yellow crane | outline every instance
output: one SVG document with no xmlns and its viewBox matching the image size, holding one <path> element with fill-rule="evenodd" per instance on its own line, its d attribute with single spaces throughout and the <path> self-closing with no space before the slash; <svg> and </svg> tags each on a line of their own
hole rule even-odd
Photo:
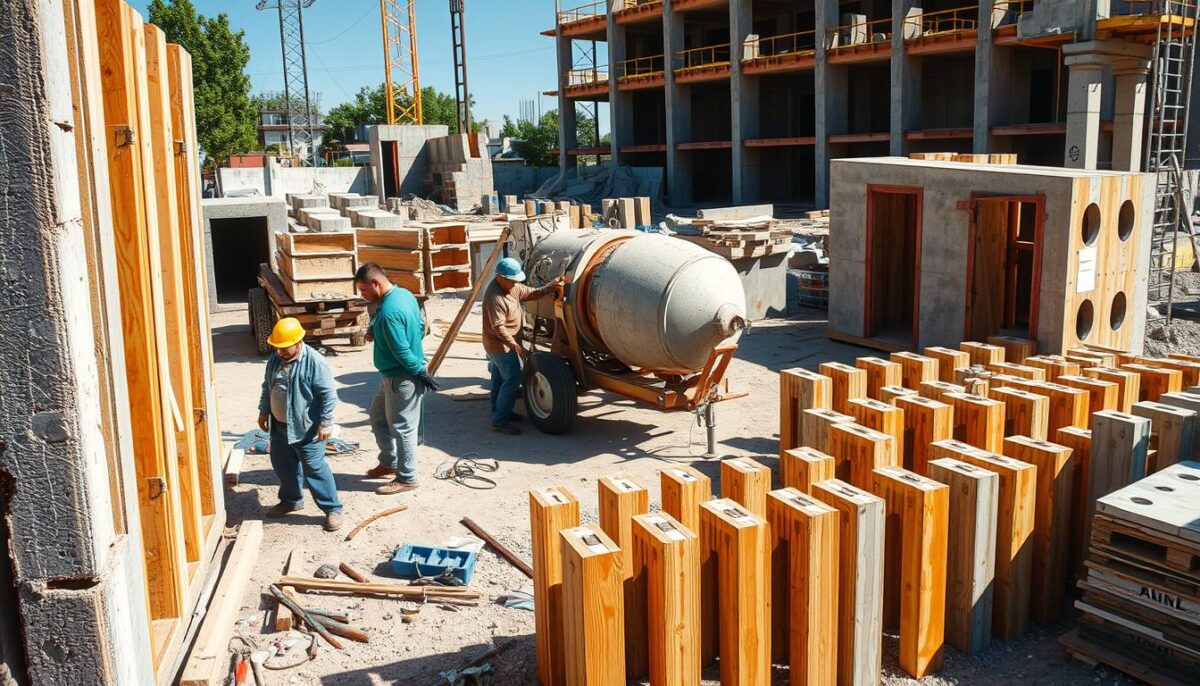
<svg viewBox="0 0 1200 686">
<path fill-rule="evenodd" d="M 418 54 L 414 0 L 380 0 L 383 31 L 383 42 L 386 78 L 385 85 L 387 124 L 414 124 L 419 125 L 423 123 L 422 101 L 418 63 Z"/>
</svg>

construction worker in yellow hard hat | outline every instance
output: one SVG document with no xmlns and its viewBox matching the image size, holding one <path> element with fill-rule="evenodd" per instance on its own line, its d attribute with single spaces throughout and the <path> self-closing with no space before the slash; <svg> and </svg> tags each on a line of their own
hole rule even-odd
<svg viewBox="0 0 1200 686">
<path fill-rule="evenodd" d="M 344 518 L 333 475 L 325 457 L 325 442 L 331 435 L 337 396 L 330 367 L 321 354 L 303 342 L 305 331 L 297 319 L 288 317 L 278 321 L 268 339 L 275 351 L 268 360 L 259 403 L 259 427 L 270 434 L 270 455 L 272 466 L 280 482 L 278 503 L 268 509 L 264 516 L 274 519 L 303 508 L 302 482 L 308 489 L 319 508 L 325 512 L 324 528 L 329 532 L 339 529 Z"/>
</svg>

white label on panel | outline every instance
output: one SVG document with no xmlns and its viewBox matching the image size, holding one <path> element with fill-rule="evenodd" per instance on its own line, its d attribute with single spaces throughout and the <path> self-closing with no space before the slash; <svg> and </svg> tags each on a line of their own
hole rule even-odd
<svg viewBox="0 0 1200 686">
<path fill-rule="evenodd" d="M 1097 248 L 1085 248 L 1080 250 L 1078 254 L 1077 285 L 1077 293 L 1085 293 L 1094 290 L 1096 283 L 1097 259 Z"/>
</svg>

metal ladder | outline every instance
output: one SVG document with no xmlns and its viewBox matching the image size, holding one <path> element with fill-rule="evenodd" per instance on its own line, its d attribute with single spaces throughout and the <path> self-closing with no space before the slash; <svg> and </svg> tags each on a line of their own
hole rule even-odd
<svg viewBox="0 0 1200 686">
<path fill-rule="evenodd" d="M 1195 48 L 1197 9 L 1196 2 L 1165 1 L 1152 3 L 1155 16 L 1170 15 L 1181 17 L 1182 21 L 1159 21 L 1157 30 L 1149 127 L 1147 137 L 1145 171 L 1156 174 L 1155 209 L 1151 242 L 1148 287 L 1148 300 L 1151 305 L 1165 304 L 1163 315 L 1170 323 L 1174 298 L 1175 252 L 1177 231 L 1182 223 L 1189 224 L 1190 208 L 1186 206 L 1182 172 L 1185 156 Z"/>
</svg>

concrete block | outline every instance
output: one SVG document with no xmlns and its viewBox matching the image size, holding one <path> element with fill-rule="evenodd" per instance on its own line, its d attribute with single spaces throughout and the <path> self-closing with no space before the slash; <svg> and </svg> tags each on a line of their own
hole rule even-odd
<svg viewBox="0 0 1200 686">
<path fill-rule="evenodd" d="M 396 229 L 403 228 L 405 223 L 403 218 L 393 213 L 382 210 L 371 210 L 358 213 L 358 226 L 362 228 L 391 229 Z"/>
<path fill-rule="evenodd" d="M 347 199 L 361 197 L 359 193 L 330 193 L 328 196 L 328 200 L 329 206 L 339 211 L 340 211 L 347 206 Z"/>
<path fill-rule="evenodd" d="M 328 207 L 328 197 L 321 195 L 297 194 L 292 194 L 289 196 L 291 207 L 298 212 L 300 209 L 316 207 Z"/>
<path fill-rule="evenodd" d="M 730 220 L 747 219 L 762 216 L 774 216 L 774 208 L 773 204 L 761 204 L 759 205 L 746 205 L 730 207 L 702 209 L 697 211 L 697 217 L 706 220 Z"/>
<path fill-rule="evenodd" d="M 323 206 L 304 208 L 298 211 L 296 219 L 300 223 L 307 226 L 310 217 L 322 216 L 331 217 L 336 217 L 341 216 L 339 212 L 331 207 Z"/>
<path fill-rule="evenodd" d="M 306 224 L 310 230 L 320 232 L 325 232 L 348 231 L 353 229 L 349 218 L 335 215 L 321 214 L 310 215 Z"/>
</svg>

